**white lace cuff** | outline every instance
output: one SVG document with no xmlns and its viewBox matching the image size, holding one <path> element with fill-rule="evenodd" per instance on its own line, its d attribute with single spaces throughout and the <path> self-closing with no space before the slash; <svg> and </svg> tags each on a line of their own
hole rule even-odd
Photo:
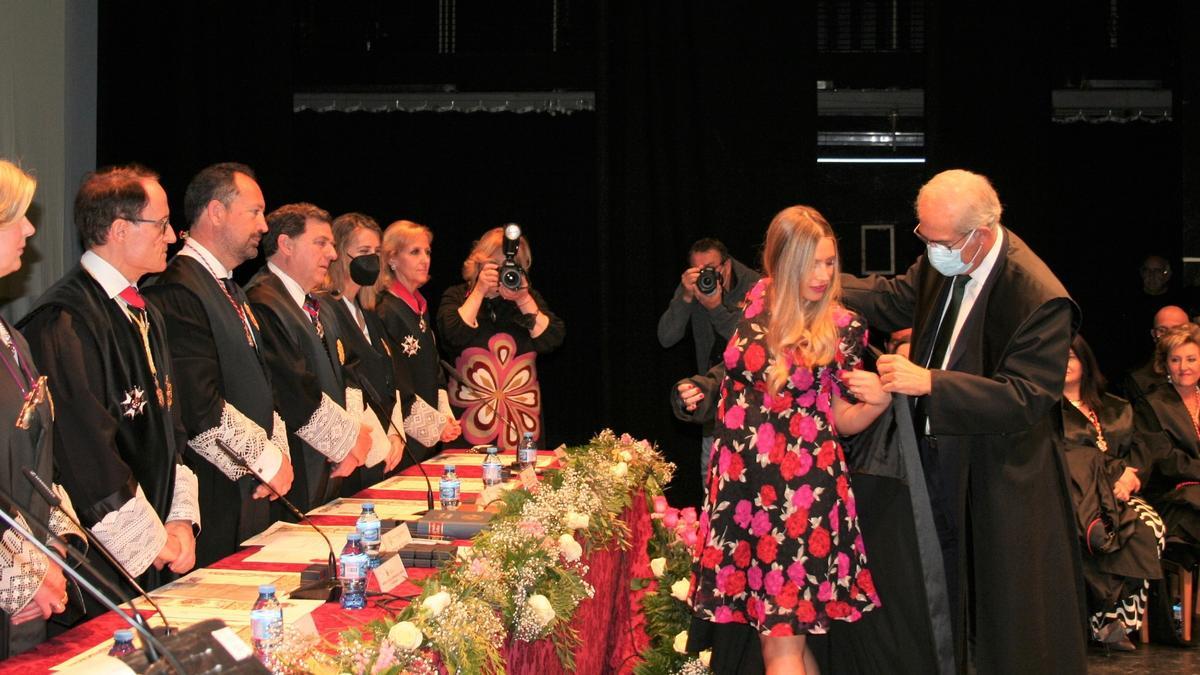
<svg viewBox="0 0 1200 675">
<path fill-rule="evenodd" d="M 448 392 L 444 389 L 439 389 L 437 406 L 438 412 L 448 419 L 454 418 L 454 413 L 449 403 Z"/>
<path fill-rule="evenodd" d="M 389 435 L 398 433 L 403 441 L 407 441 L 403 411 L 400 391 L 395 391 L 395 404 L 392 409 L 390 421 L 391 425 L 388 431 Z"/>
<path fill-rule="evenodd" d="M 201 525 L 201 518 L 198 503 L 198 481 L 194 473 L 185 465 L 180 464 L 176 466 L 175 482 L 173 495 L 167 521 L 183 521 L 190 522 L 197 530 Z"/>
<path fill-rule="evenodd" d="M 295 435 L 334 463 L 341 462 L 352 450 L 358 438 L 358 421 L 356 417 L 333 401 L 327 394 L 322 393 L 321 403 L 305 425 L 296 431 Z"/>
<path fill-rule="evenodd" d="M 284 456 L 289 456 L 290 448 L 286 426 L 278 412 L 273 411 L 273 426 L 270 440 Z"/>
<path fill-rule="evenodd" d="M 364 462 L 364 466 L 371 467 L 385 461 L 391 450 L 391 443 L 374 410 L 368 408 L 363 411 L 362 422 L 368 425 L 371 430 L 372 446 Z"/>
<path fill-rule="evenodd" d="M 162 523 L 139 486 L 135 497 L 124 504 L 116 511 L 108 512 L 100 522 L 91 528 L 94 535 L 133 576 L 139 576 L 152 564 L 167 540 L 167 534 Z"/>
<path fill-rule="evenodd" d="M 11 615 L 19 611 L 28 604 L 39 588 L 50 563 L 44 555 L 10 527 L 0 538 L 0 608 Z M 18 514 L 15 519 L 22 528 L 28 531 L 27 522 Z"/>
<path fill-rule="evenodd" d="M 420 396 L 416 396 L 412 405 L 409 416 L 404 420 L 404 427 L 407 437 L 413 438 L 427 447 L 431 447 L 439 442 L 441 433 L 448 421 L 446 417 L 423 400 Z"/>
<path fill-rule="evenodd" d="M 49 530 L 60 538 L 71 536 L 77 537 L 83 545 L 85 550 L 87 542 L 86 534 L 74 524 L 73 519 L 77 523 L 78 519 L 69 496 L 62 486 L 56 483 L 50 487 L 60 501 L 59 507 L 51 509 L 48 521 Z"/>
<path fill-rule="evenodd" d="M 231 480 L 236 480 L 247 473 L 239 464 L 225 454 L 216 444 L 216 439 L 221 439 L 241 458 L 253 466 L 258 464 L 261 456 L 275 448 L 263 429 L 226 401 L 222 411 L 220 422 L 217 426 L 200 433 L 188 441 L 188 445 L 198 454 L 206 459 Z"/>
</svg>

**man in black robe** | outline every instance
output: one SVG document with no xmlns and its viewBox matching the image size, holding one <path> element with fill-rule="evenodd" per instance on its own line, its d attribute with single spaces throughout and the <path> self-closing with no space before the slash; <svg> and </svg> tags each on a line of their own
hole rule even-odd
<svg viewBox="0 0 1200 675">
<path fill-rule="evenodd" d="M 269 500 L 272 494 L 215 444 L 219 438 L 281 494 L 290 490 L 293 477 L 284 424 L 275 410 L 273 394 L 260 348 L 261 336 L 241 288 L 232 279 L 232 269 L 256 256 L 260 238 L 266 230 L 264 197 L 250 168 L 240 164 L 224 163 L 203 168 L 190 182 L 185 195 L 185 215 L 191 227 L 183 249 L 145 291 L 150 302 L 162 312 L 170 344 L 183 425 L 188 439 L 185 460 L 198 476 L 200 510 L 207 526 L 197 539 L 197 562 L 203 567 L 236 551 L 240 543 L 270 525 Z"/>
<path fill-rule="evenodd" d="M 48 378 L 56 412 L 54 455 L 61 482 L 71 496 L 82 523 L 112 552 L 120 564 L 146 588 L 155 588 L 169 578 L 163 567 L 182 575 L 195 565 L 195 531 L 200 525 L 195 474 L 181 464 L 183 437 L 174 396 L 174 377 L 160 314 L 141 297 L 136 285 L 142 276 L 161 271 L 166 265 L 166 247 L 176 239 L 170 223 L 167 197 L 155 174 L 138 167 L 115 167 L 87 175 L 73 204 L 75 222 L 86 250 L 79 264 L 36 301 L 30 313 L 19 322 L 35 359 Z M 96 567 L 123 586 L 117 571 L 93 552 Z"/>
<path fill-rule="evenodd" d="M 955 169 L 939 174 L 923 187 L 917 199 L 918 234 L 928 249 L 906 273 L 893 279 L 843 277 L 846 304 L 864 314 L 873 327 L 888 331 L 913 325 L 912 361 L 896 354 L 882 356 L 877 364 L 886 391 L 916 396 L 915 425 L 945 559 L 960 670 L 972 663 L 979 673 L 1081 673 L 1085 671 L 1086 619 L 1080 563 L 1064 472 L 1056 445 L 1063 440 L 1058 406 L 1070 343 L 1079 321 L 1078 309 L 1050 270 L 1016 235 L 1000 226 L 1000 200 L 985 177 Z"/>
<path fill-rule="evenodd" d="M 263 336 L 264 355 L 279 409 L 287 428 L 295 476 L 288 498 L 304 511 L 336 497 L 342 479 L 364 463 L 373 444 L 372 426 L 362 421 L 362 393 L 344 371 L 345 347 L 336 319 L 312 292 L 320 287 L 336 254 L 328 212 L 309 204 L 289 204 L 275 210 L 267 218 L 269 228 L 262 246 L 269 262 L 251 280 L 245 289 Z"/>
</svg>

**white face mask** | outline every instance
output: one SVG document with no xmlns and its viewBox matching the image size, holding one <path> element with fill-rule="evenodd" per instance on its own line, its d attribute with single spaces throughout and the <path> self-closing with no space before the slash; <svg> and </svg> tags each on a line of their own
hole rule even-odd
<svg viewBox="0 0 1200 675">
<path fill-rule="evenodd" d="M 970 241 L 977 230 L 973 230 L 967 237 L 962 247 L 958 249 L 950 249 L 944 246 L 931 244 L 927 245 L 927 258 L 931 265 L 941 274 L 948 277 L 952 277 L 965 274 L 971 267 L 980 253 L 979 249 L 970 261 L 963 261 L 962 256 L 962 251 Z"/>
</svg>

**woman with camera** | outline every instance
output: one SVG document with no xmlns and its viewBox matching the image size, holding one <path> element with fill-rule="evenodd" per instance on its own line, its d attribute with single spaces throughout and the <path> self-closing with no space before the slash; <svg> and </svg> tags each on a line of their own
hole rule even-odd
<svg viewBox="0 0 1200 675">
<path fill-rule="evenodd" d="M 564 322 L 550 311 L 542 295 L 531 288 L 529 272 L 531 257 L 529 245 L 515 224 L 487 231 L 476 243 L 463 265 L 464 283 L 445 290 L 438 313 L 438 328 L 453 366 L 467 386 L 451 381 L 449 391 L 452 405 L 462 412 L 463 439 L 472 444 L 495 444 L 503 450 L 515 450 L 524 433 L 532 433 L 535 440 L 542 439 L 541 395 L 536 366 L 536 357 L 554 350 L 562 343 L 565 333 Z"/>
</svg>

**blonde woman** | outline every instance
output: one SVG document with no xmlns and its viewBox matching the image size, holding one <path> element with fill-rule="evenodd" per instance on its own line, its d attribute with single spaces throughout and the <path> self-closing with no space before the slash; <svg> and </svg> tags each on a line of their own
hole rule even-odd
<svg viewBox="0 0 1200 675">
<path fill-rule="evenodd" d="M 364 308 L 378 315 L 393 346 L 392 356 L 400 373 L 406 373 L 414 395 L 411 402 L 403 402 L 407 421 L 438 419 L 434 429 L 427 424 L 412 427 L 406 420 L 407 444 L 417 462 L 439 453 L 440 444 L 458 438 L 461 430 L 450 409 L 445 388 L 445 374 L 441 371 L 437 343 L 428 304 L 419 289 L 429 280 L 432 233 L 426 226 L 402 219 L 389 225 L 383 235 L 381 273 L 372 293 L 359 293 Z M 421 414 L 436 409 L 438 416 Z M 399 382 L 401 393 L 406 391 L 405 383 Z"/>
<path fill-rule="evenodd" d="M 879 603 L 866 561 L 840 438 L 863 430 L 891 403 L 876 374 L 857 368 L 867 331 L 859 318 L 841 306 L 836 239 L 828 222 L 812 207 L 794 206 L 781 211 L 770 224 L 763 254 L 764 277 L 750 293 L 744 314 L 724 353 L 725 367 L 709 473 L 708 496 L 696 553 L 692 603 L 696 619 L 717 624 L 746 623 L 759 633 L 767 674 L 816 672 L 816 664 L 805 642 L 807 633 L 826 633 L 835 621 L 855 621 Z M 691 646 L 704 649 L 704 630 L 696 630 Z M 717 670 L 732 657 L 717 652 L 712 654 Z"/>
<path fill-rule="evenodd" d="M 562 344 L 566 325 L 549 308 L 544 298 L 530 284 L 531 251 L 525 236 L 520 238 L 515 261 L 523 271 L 520 288 L 511 289 L 500 283 L 500 267 L 503 262 L 503 228 L 494 228 L 483 235 L 475 244 L 463 267 L 464 283 L 447 289 L 443 295 L 438 312 L 438 327 L 447 352 L 457 372 L 471 386 L 466 389 L 453 380 L 449 389 L 451 404 L 462 413 L 463 437 L 470 444 L 495 444 L 503 450 L 515 450 L 523 434 L 531 433 L 536 441 L 543 440 L 542 399 L 536 365 L 537 356 L 552 351 Z"/>
</svg>

